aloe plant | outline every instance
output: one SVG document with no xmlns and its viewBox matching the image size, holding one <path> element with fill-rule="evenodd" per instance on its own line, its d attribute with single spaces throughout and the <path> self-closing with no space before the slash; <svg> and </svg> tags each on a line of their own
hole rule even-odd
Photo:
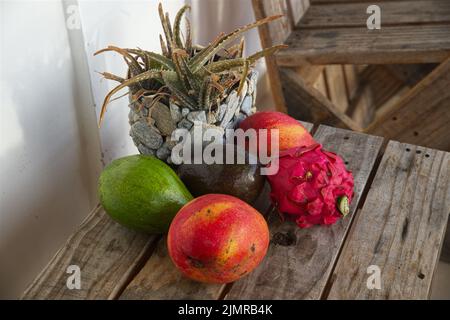
<svg viewBox="0 0 450 320">
<path fill-rule="evenodd" d="M 125 88 L 129 88 L 132 110 L 141 110 L 144 98 L 151 97 L 151 104 L 146 107 L 151 111 L 154 105 L 158 103 L 168 107 L 172 104 L 193 112 L 205 110 L 207 113 L 218 112 L 218 108 L 225 103 L 230 94 L 235 91 L 240 95 L 252 71 L 252 67 L 257 60 L 271 54 L 286 46 L 280 45 L 265 49 L 248 57 L 244 57 L 244 41 L 241 37 L 244 32 L 272 21 L 282 16 L 275 16 L 269 17 L 247 25 L 228 34 L 220 34 L 208 45 L 204 47 L 192 45 L 191 28 L 190 22 L 186 18 L 186 37 L 182 32 L 182 21 L 190 7 L 186 5 L 179 10 L 172 25 L 168 13 L 164 13 L 161 3 L 159 6 L 159 13 L 164 35 L 160 35 L 161 53 L 150 52 L 139 48 L 119 48 L 115 46 L 110 46 L 95 53 L 95 55 L 111 51 L 120 54 L 128 65 L 128 73 L 126 77 L 120 77 L 107 72 L 101 73 L 105 78 L 120 83 L 106 95 L 101 110 L 99 124 L 101 124 L 108 106 L 118 92 Z M 240 102 L 246 97 L 244 93 Z M 150 119 L 149 126 L 154 125 Z"/>
</svg>

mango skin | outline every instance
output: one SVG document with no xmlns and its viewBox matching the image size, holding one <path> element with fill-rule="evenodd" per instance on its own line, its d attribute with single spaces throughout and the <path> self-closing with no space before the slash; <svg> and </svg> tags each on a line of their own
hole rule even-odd
<svg viewBox="0 0 450 320">
<path fill-rule="evenodd" d="M 128 228 L 153 234 L 159 234 L 167 232 L 173 218 L 182 206 L 189 202 L 193 197 L 172 169 L 162 161 L 152 156 L 138 155 L 132 155 L 112 161 L 101 174 L 99 182 L 99 195 L 102 206 L 112 219 Z"/>
<path fill-rule="evenodd" d="M 268 150 L 270 150 L 270 129 L 279 129 L 279 151 L 287 150 L 295 147 L 310 146 L 317 143 L 306 129 L 295 119 L 281 112 L 269 111 L 264 111 L 262 112 L 258 112 L 247 118 L 241 122 L 239 127 L 245 131 L 251 128 L 256 130 L 261 129 L 268 129 Z M 259 136 L 258 138 L 258 145 L 259 143 Z"/>
<path fill-rule="evenodd" d="M 222 284 L 233 282 L 247 274 L 256 268 L 266 255 L 269 243 L 269 232 L 267 224 L 263 216 L 255 209 L 239 199 L 228 195 L 216 194 L 208 194 L 195 199 L 183 207 L 175 217 L 170 227 L 167 240 L 169 255 L 176 266 L 184 275 L 193 280 L 201 282 Z"/>
</svg>

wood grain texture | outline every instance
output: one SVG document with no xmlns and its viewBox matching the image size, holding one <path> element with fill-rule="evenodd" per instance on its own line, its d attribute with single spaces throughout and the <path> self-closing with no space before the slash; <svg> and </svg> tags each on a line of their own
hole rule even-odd
<svg viewBox="0 0 450 320">
<path fill-rule="evenodd" d="M 349 101 L 347 94 L 347 90 L 345 77 L 344 70 L 342 65 L 328 65 L 325 69 L 325 77 L 327 89 L 328 94 L 329 98 L 339 112 L 345 114 L 347 110 Z"/>
<path fill-rule="evenodd" d="M 278 65 L 293 67 L 300 65 L 306 61 L 312 64 L 379 64 L 436 63 L 441 62 L 450 56 L 450 25 L 403 26 L 384 26 L 379 30 L 369 30 L 365 27 L 326 29 L 295 29 L 286 41 L 288 48 L 277 53 L 276 57 Z"/>
<path fill-rule="evenodd" d="M 267 256 L 259 267 L 247 277 L 235 282 L 225 299 L 319 299 L 322 295 L 343 241 L 356 209 L 362 192 L 371 172 L 382 143 L 382 138 L 324 126 L 320 126 L 314 137 L 328 149 L 341 155 L 353 172 L 355 180 L 355 197 L 351 205 L 351 214 L 331 227 L 315 227 L 308 229 L 300 229 L 295 224 L 286 222 L 282 223 L 277 215 L 270 215 L 271 244 Z M 287 241 L 283 246 L 277 241 L 281 238 Z"/>
<path fill-rule="evenodd" d="M 450 22 L 450 2 L 447 0 L 414 0 L 410 1 L 387 1 L 381 2 L 372 0 L 369 4 L 378 5 L 381 10 L 381 19 L 382 27 L 395 25 L 443 23 Z M 312 5 L 299 23 L 298 28 L 322 28 L 351 27 L 353 26 L 366 27 L 366 23 L 369 16 L 366 12 L 369 3 L 360 2 L 355 3 L 342 3 L 319 5 Z"/>
<path fill-rule="evenodd" d="M 439 256 L 450 210 L 450 153 L 390 141 L 363 207 L 354 223 L 333 274 L 333 281 L 329 295 L 329 299 L 428 299 L 433 275 Z M 378 266 L 381 271 L 381 290 L 369 290 L 366 285 L 368 275 L 367 268 L 372 265 Z"/>
<path fill-rule="evenodd" d="M 283 84 L 283 89 L 289 110 L 289 114 L 296 118 L 302 119 L 306 119 L 315 123 L 324 123 L 336 126 L 343 126 L 358 131 L 363 130 L 360 126 L 344 113 L 338 111 L 331 101 L 328 99 L 312 85 L 305 82 L 303 78 L 298 75 L 294 70 L 283 68 L 280 71 L 281 80 Z"/>
<path fill-rule="evenodd" d="M 25 292 L 22 299 L 111 299 L 116 298 L 126 284 L 138 269 L 142 259 L 147 253 L 156 238 L 129 230 L 111 220 L 99 205 L 86 219 L 83 223 L 67 242 L 65 246 L 61 248 L 49 264 L 34 281 Z M 66 285 L 67 280 L 70 275 L 65 272 L 70 264 L 80 266 L 81 276 L 81 290 L 69 290 Z"/>
<path fill-rule="evenodd" d="M 379 119 L 369 127 L 366 131 L 370 133 L 383 136 L 389 139 L 395 139 L 401 142 L 427 146 L 433 148 L 450 151 L 449 127 L 450 121 L 450 57 L 420 82 L 398 103 L 383 117 Z"/>
<path fill-rule="evenodd" d="M 427 76 L 432 70 L 438 66 L 437 64 L 424 64 L 402 65 L 398 64 L 396 65 L 384 65 L 383 67 L 387 69 L 391 74 L 401 81 L 406 85 L 410 87 L 414 86 Z"/>
</svg>

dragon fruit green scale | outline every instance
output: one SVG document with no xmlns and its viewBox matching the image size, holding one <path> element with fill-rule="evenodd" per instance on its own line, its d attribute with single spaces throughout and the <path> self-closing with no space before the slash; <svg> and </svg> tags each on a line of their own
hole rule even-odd
<svg viewBox="0 0 450 320">
<path fill-rule="evenodd" d="M 351 172 L 347 170 L 341 157 L 331 152 L 323 150 L 319 143 L 308 147 L 295 148 L 280 152 L 278 174 L 267 176 L 271 187 L 271 199 L 273 203 L 284 216 L 293 219 L 300 228 L 306 228 L 316 225 L 331 225 L 349 213 L 349 205 L 353 197 L 354 180 Z"/>
</svg>

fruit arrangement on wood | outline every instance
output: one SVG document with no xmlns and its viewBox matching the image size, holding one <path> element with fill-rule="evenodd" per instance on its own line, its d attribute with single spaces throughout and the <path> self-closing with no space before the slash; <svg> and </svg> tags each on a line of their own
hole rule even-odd
<svg viewBox="0 0 450 320">
<path fill-rule="evenodd" d="M 174 264 L 185 276 L 197 281 L 212 283 L 227 283 L 235 281 L 255 269 L 265 256 L 269 243 L 269 228 L 264 216 L 252 207 L 264 187 L 265 178 L 261 173 L 260 152 L 244 151 L 246 163 L 233 162 L 229 164 L 185 163 L 170 166 L 177 142 L 170 139 L 175 129 L 182 127 L 190 131 L 194 121 L 218 131 L 223 138 L 226 129 L 256 130 L 256 149 L 271 143 L 271 135 L 279 137 L 279 151 L 265 167 L 279 166 L 273 175 L 266 176 L 271 188 L 270 200 L 286 220 L 294 220 L 301 229 L 317 225 L 331 225 L 349 213 L 349 206 L 353 196 L 353 177 L 339 156 L 323 149 L 297 120 L 279 112 L 261 112 L 253 114 L 256 90 L 256 77 L 250 66 L 259 58 L 279 50 L 280 46 L 267 49 L 247 58 L 243 58 L 243 42 L 235 46 L 226 47 L 243 32 L 277 18 L 271 17 L 251 24 L 226 35 L 220 35 L 209 45 L 204 48 L 192 45 L 189 34 L 182 42 L 180 22 L 188 7 L 183 7 L 177 15 L 172 29 L 169 18 L 159 7 L 165 40 L 161 37 L 162 55 L 138 49 L 121 49 L 113 46 L 100 51 L 116 51 L 123 56 L 129 67 L 128 75 L 124 79 L 104 72 L 105 77 L 121 83 L 106 96 L 101 114 L 100 121 L 112 96 L 125 87 L 130 88 L 130 113 L 131 135 L 141 155 L 130 156 L 115 160 L 102 171 L 99 184 L 100 201 L 107 213 L 117 222 L 129 228 L 150 233 L 163 234 L 168 232 L 167 243 L 168 253 Z M 248 145 L 244 141 L 243 145 L 232 145 L 233 149 L 245 150 Z M 230 150 L 219 140 L 219 149 Z M 259 135 L 264 128 L 267 135 Z"/>
</svg>

